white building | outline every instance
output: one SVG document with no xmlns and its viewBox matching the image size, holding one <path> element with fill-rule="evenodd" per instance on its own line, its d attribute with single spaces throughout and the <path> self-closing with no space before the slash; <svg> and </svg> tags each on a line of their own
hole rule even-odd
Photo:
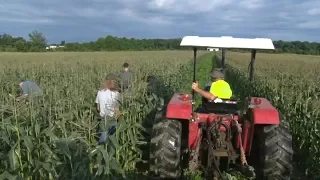
<svg viewBox="0 0 320 180">
<path fill-rule="evenodd" d="M 49 45 L 51 46 L 47 46 L 46 48 L 47 50 L 50 49 L 63 48 L 65 47 L 63 46 Z"/>
<path fill-rule="evenodd" d="M 217 51 L 215 52 L 219 51 L 219 48 L 207 48 L 207 51 Z"/>
</svg>

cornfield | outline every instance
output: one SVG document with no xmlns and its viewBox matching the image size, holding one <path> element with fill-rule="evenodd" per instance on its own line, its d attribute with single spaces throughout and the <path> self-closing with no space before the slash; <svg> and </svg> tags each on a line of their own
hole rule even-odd
<svg viewBox="0 0 320 180">
<path fill-rule="evenodd" d="M 314 177 L 319 176 L 320 163 L 320 137 L 319 133 L 320 127 L 320 107 L 320 85 L 318 84 L 320 77 L 318 73 L 320 68 L 320 57 L 316 56 L 285 54 L 278 55 L 258 53 L 256 57 L 255 68 L 255 75 L 254 95 L 260 97 L 265 97 L 272 102 L 275 107 L 279 110 L 281 116 L 281 120 L 290 124 L 290 128 L 293 136 L 293 143 L 295 152 L 294 159 L 296 168 L 294 172 L 299 171 L 310 177 Z M 245 97 L 248 93 L 249 82 L 248 84 L 250 53 L 245 53 L 226 52 L 227 72 L 227 77 L 236 94 L 240 97 Z"/>
<path fill-rule="evenodd" d="M 157 110 L 168 102 L 174 92 L 191 92 L 192 72 L 192 51 L 178 51 L 152 52 L 143 52 L 47 53 L 0 53 L 0 114 L 1 118 L 0 127 L 0 179 L 22 179 L 26 180 L 59 179 L 121 179 L 125 177 L 129 179 L 142 179 L 146 165 L 149 137 L 153 120 Z M 320 67 L 320 58 L 313 56 L 257 54 L 254 95 L 268 98 L 279 110 L 283 121 L 289 122 L 294 141 L 296 154 L 295 161 L 300 169 L 304 169 L 304 174 L 316 175 L 320 167 L 319 124 L 320 87 L 317 83 L 320 79 L 316 72 Z M 119 73 L 124 62 L 129 62 L 131 70 L 136 74 L 132 90 L 121 94 L 121 111 L 122 117 L 118 123 L 116 135 L 108 137 L 106 145 L 99 145 L 96 139 L 97 115 L 96 106 L 94 102 L 96 94 L 106 74 L 110 72 Z M 249 54 L 227 52 L 227 78 L 237 96 L 241 98 L 247 96 Z M 12 97 L 19 95 L 18 82 L 22 79 L 27 79 L 36 82 L 44 92 L 43 96 L 30 104 L 17 103 Z M 198 72 L 197 76 L 201 86 L 206 82 L 208 70 L 212 68 L 202 63 L 198 67 Z M 148 75 L 158 78 L 151 88 L 146 83 Z M 204 57 L 206 63 L 211 62 L 212 53 L 199 52 Z"/>
<path fill-rule="evenodd" d="M 147 148 L 147 141 L 153 119 L 157 109 L 167 103 L 173 92 L 182 91 L 190 91 L 190 85 L 192 74 L 191 60 L 192 56 L 192 51 L 168 51 L 164 52 L 152 52 L 64 53 L 0 53 L 1 64 L 0 69 L 0 114 L 1 118 L 0 129 L 0 178 L 32 180 L 37 179 L 81 179 L 85 180 L 94 179 L 104 179 L 129 177 L 131 172 L 136 174 L 137 165 L 142 164 L 144 152 Z M 136 74 L 131 92 L 122 93 L 121 104 L 121 110 L 122 118 L 118 123 L 116 135 L 108 137 L 106 145 L 98 145 L 95 135 L 97 127 L 95 97 L 105 75 L 110 72 L 119 73 L 124 62 L 129 62 L 131 70 Z M 18 84 L 20 79 L 27 79 L 37 83 L 43 91 L 41 98 L 28 104 L 17 103 L 9 94 L 16 97 L 19 93 Z M 157 81 L 151 89 L 147 87 L 146 78 L 151 75 L 157 77 Z"/>
</svg>

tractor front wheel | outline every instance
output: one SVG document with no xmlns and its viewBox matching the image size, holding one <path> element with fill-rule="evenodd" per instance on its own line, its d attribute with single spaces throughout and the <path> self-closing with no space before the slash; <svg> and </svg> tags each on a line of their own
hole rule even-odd
<svg viewBox="0 0 320 180">
<path fill-rule="evenodd" d="M 153 127 L 151 140 L 150 151 L 150 172 L 153 176 L 168 179 L 175 179 L 180 178 L 181 174 L 181 168 L 180 164 L 181 156 L 181 144 L 182 126 L 181 122 L 177 120 L 163 119 L 157 119 Z"/>
<path fill-rule="evenodd" d="M 287 128 L 280 124 L 281 125 L 269 125 L 261 126 L 262 129 L 258 128 L 257 136 L 257 140 L 258 140 L 257 144 L 259 144 L 258 148 L 259 160 L 259 169 L 258 174 L 261 177 L 257 179 L 276 180 L 285 180 L 290 178 L 292 171 L 292 158 L 293 154 L 292 143 L 292 136 Z"/>
</svg>

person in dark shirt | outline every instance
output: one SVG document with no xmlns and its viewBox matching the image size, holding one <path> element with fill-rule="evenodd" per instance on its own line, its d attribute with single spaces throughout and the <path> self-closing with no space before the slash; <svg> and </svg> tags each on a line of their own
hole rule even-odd
<svg viewBox="0 0 320 180">
<path fill-rule="evenodd" d="M 130 88 L 132 84 L 132 79 L 134 74 L 129 69 L 129 65 L 128 63 L 124 63 L 123 65 L 123 69 L 120 73 L 121 83 L 120 82 L 121 86 L 121 90 L 123 91 L 126 90 Z"/>
</svg>

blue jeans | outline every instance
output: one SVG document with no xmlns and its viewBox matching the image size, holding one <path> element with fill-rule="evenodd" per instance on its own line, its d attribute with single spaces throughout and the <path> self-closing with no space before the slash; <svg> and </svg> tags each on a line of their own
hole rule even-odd
<svg viewBox="0 0 320 180">
<path fill-rule="evenodd" d="M 116 130 L 116 125 L 113 125 L 109 127 L 108 131 L 103 131 L 101 128 L 100 131 L 99 144 L 105 144 L 105 143 L 107 136 L 111 136 L 114 135 L 114 134 Z"/>
<path fill-rule="evenodd" d="M 104 130 L 100 127 L 99 126 L 98 132 L 100 135 L 99 140 L 99 144 L 105 144 L 105 142 L 107 138 L 107 136 L 111 136 L 114 135 L 115 131 L 116 133 L 116 125 L 111 125 L 108 129 L 107 131 L 102 131 Z M 103 123 L 104 119 L 105 118 L 101 118 L 100 121 L 100 123 Z"/>
</svg>

